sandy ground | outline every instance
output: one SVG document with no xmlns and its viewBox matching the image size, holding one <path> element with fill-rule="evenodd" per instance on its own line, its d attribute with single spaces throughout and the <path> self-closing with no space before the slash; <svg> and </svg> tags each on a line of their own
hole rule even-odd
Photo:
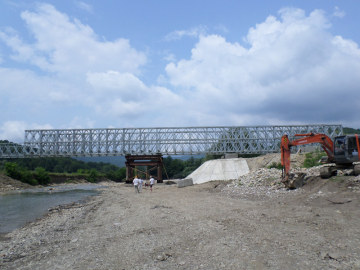
<svg viewBox="0 0 360 270">
<path fill-rule="evenodd" d="M 101 195 L 93 197 L 84 204 L 74 204 L 54 209 L 41 219 L 2 237 L 0 244 L 0 269 L 7 269 L 360 269 L 360 182 L 349 176 L 328 180 L 313 177 L 302 189 L 291 191 L 282 190 L 274 191 L 239 187 L 221 182 L 214 182 L 182 188 L 173 185 L 157 184 L 152 193 L 147 188 L 140 194 L 136 194 L 132 186 L 118 183 L 108 183 Z"/>
</svg>

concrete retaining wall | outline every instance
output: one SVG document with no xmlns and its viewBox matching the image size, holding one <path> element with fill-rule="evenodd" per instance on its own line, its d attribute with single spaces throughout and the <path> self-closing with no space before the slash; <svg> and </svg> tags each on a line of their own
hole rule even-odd
<svg viewBox="0 0 360 270">
<path fill-rule="evenodd" d="M 180 188 L 193 185 L 193 180 L 192 178 L 188 178 L 186 179 L 178 180 L 177 185 L 178 188 Z"/>
<path fill-rule="evenodd" d="M 199 184 L 211 181 L 222 180 L 236 180 L 241 176 L 249 173 L 249 168 L 247 163 L 245 159 L 241 158 L 236 158 L 232 159 L 224 159 L 210 160 L 201 165 L 201 166 L 186 178 L 193 178 L 193 184 Z"/>
</svg>

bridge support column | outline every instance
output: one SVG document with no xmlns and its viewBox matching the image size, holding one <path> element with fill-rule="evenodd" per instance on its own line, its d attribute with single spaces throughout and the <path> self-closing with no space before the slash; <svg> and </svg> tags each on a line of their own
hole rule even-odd
<svg viewBox="0 0 360 270">
<path fill-rule="evenodd" d="M 160 167 L 160 165 L 157 166 L 158 183 L 159 182 L 163 183 L 161 182 L 163 182 L 162 175 L 162 163 Z"/>
<path fill-rule="evenodd" d="M 124 163 L 126 164 L 126 182 L 131 182 L 133 177 L 133 168 L 127 163 L 129 162 Z"/>
<path fill-rule="evenodd" d="M 146 167 L 151 166 L 155 166 L 157 169 L 157 174 L 156 178 L 158 183 L 162 183 L 163 182 L 162 175 L 162 168 L 163 164 L 162 159 L 162 155 L 160 154 L 156 154 L 158 155 L 130 155 L 126 156 L 126 181 L 127 183 L 131 183 L 135 175 L 134 174 L 134 169 L 135 171 L 137 166 L 142 166 Z M 146 171 L 140 173 L 144 173 L 146 178 L 147 176 L 148 178 L 148 171 L 146 168 Z"/>
</svg>

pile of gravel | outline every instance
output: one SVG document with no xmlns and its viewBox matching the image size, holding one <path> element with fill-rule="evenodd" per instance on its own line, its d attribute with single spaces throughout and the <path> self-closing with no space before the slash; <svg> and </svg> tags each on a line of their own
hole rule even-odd
<svg viewBox="0 0 360 270">
<path fill-rule="evenodd" d="M 249 198 L 253 198 L 259 200 L 265 199 L 267 197 L 279 197 L 289 193 L 289 190 L 285 188 L 284 184 L 281 181 L 281 170 L 273 168 L 271 169 L 261 168 L 242 176 L 237 180 L 229 184 L 222 190 L 226 195 L 231 196 Z"/>
<path fill-rule="evenodd" d="M 303 191 L 300 189 L 289 191 L 284 185 L 281 181 L 282 177 L 282 170 L 274 168 L 269 169 L 267 168 L 260 168 L 245 174 L 247 175 L 240 176 L 238 180 L 236 180 L 229 184 L 223 190 L 226 194 L 237 196 L 244 196 L 249 197 L 249 196 L 261 198 L 261 196 L 272 197 L 277 197 L 281 196 L 290 192 L 294 192 L 298 193 Z M 305 174 L 305 177 L 318 176 L 320 175 L 320 169 L 321 165 L 316 167 L 308 168 L 301 168 L 297 167 L 291 169 L 291 173 L 294 174 L 294 177 L 297 177 L 301 174 Z"/>
<path fill-rule="evenodd" d="M 247 197 L 250 196 L 257 196 L 261 199 L 261 196 L 266 196 L 277 197 L 284 194 L 288 194 L 290 192 L 302 192 L 302 189 L 288 190 L 281 181 L 282 177 L 282 170 L 277 169 L 273 168 L 270 169 L 266 168 L 260 168 L 255 170 L 254 170 L 245 175 L 239 177 L 239 179 L 234 181 L 226 186 L 227 187 L 222 190 L 226 193 L 230 195 L 243 195 Z M 291 172 L 294 176 L 292 177 L 296 178 L 301 175 L 305 174 L 305 179 L 312 177 L 316 177 L 320 176 L 320 168 L 327 165 L 318 166 L 309 168 L 292 167 Z M 350 175 L 353 170 L 339 170 L 338 173 L 339 176 L 344 175 Z M 360 182 L 360 175 L 351 179 L 355 182 Z"/>
</svg>

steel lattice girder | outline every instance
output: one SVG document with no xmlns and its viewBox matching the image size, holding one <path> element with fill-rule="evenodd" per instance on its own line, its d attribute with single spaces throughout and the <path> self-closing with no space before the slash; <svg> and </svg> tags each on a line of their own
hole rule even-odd
<svg viewBox="0 0 360 270">
<path fill-rule="evenodd" d="M 248 154 L 258 154 L 280 152 L 280 140 L 282 135 L 287 134 L 291 137 L 299 133 L 324 133 L 332 138 L 342 134 L 342 125 L 296 125 L 292 126 L 239 126 L 217 127 L 186 127 L 178 128 L 174 127 L 154 128 L 125 128 L 119 129 L 115 128 L 103 129 L 65 129 L 43 130 L 26 130 L 24 145 L 11 146 L 7 144 L 0 147 L 0 157 L 5 158 L 11 157 L 80 156 L 109 156 L 132 155 L 151 155 L 160 153 L 166 155 L 217 154 L 231 153 Z"/>
</svg>

